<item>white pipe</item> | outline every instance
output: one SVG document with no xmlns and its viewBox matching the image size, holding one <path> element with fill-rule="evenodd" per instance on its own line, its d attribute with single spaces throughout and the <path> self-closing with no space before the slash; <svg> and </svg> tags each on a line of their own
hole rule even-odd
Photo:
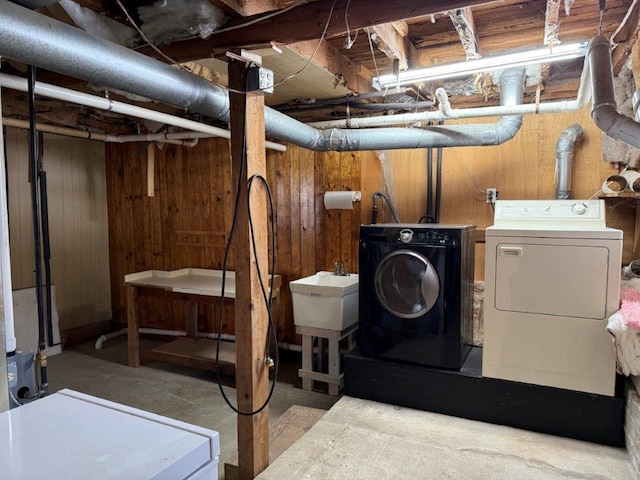
<svg viewBox="0 0 640 480">
<path fill-rule="evenodd" d="M 16 351 L 16 343 L 14 319 L 10 256 L 9 241 L 9 221 L 7 203 L 6 175 L 7 175 L 5 166 L 4 149 L 0 149 L 0 276 L 2 283 L 3 309 L 5 332 L 5 339 L 6 353 L 10 353 Z M 3 130 L 0 124 L 0 146 L 4 145 Z M 0 91 L 0 119 L 2 115 L 1 100 L 2 96 Z M 5 372 L 0 372 L 1 375 L 5 375 Z"/>
<path fill-rule="evenodd" d="M 112 332 L 105 334 L 101 335 L 96 341 L 95 346 L 96 351 L 101 349 L 103 344 L 106 340 L 114 338 L 121 335 L 126 335 L 127 333 L 127 328 L 123 328 L 123 329 Z"/>
<path fill-rule="evenodd" d="M 177 337 L 184 337 L 187 335 L 186 331 L 163 329 L 141 327 L 137 331 L 142 334 L 147 334 Z M 95 349 L 98 350 L 102 348 L 102 344 L 107 340 L 118 336 L 127 334 L 127 328 L 122 328 L 124 329 L 102 335 L 98 338 L 95 344 Z M 235 341 L 236 339 L 235 335 L 229 334 L 222 334 L 202 332 L 198 332 L 197 336 L 201 338 L 215 339 L 219 338 L 226 341 Z M 282 349 L 301 352 L 302 348 L 301 345 L 293 344 L 285 342 L 279 342 L 278 345 Z"/>
<path fill-rule="evenodd" d="M 150 120 L 186 129 L 209 134 L 215 136 L 229 139 L 231 135 L 230 131 L 217 127 L 204 124 L 175 116 L 109 99 L 72 90 L 41 82 L 35 82 L 35 94 L 63 101 L 109 111 L 128 116 Z M 0 72 L 0 86 L 24 92 L 28 90 L 27 80 Z M 286 146 L 266 140 L 265 144 L 266 148 L 278 151 L 286 151 Z"/>
<path fill-rule="evenodd" d="M 512 115 L 520 115 L 550 113 L 565 113 L 579 110 L 587 106 L 591 96 L 591 90 L 589 80 L 590 73 L 585 60 L 585 66 L 582 71 L 579 88 L 575 99 L 535 104 L 526 104 L 502 106 L 480 107 L 464 109 L 452 109 L 445 90 L 439 87 L 435 93 L 439 103 L 439 111 L 432 111 L 356 118 L 307 123 L 307 125 L 321 129 L 336 128 L 362 128 L 404 124 L 413 124 L 421 122 L 442 121 L 453 119 L 486 117 Z"/>
</svg>

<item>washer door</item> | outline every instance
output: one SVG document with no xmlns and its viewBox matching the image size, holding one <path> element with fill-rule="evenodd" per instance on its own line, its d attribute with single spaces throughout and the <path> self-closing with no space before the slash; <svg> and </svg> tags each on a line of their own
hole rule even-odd
<svg viewBox="0 0 640 480">
<path fill-rule="evenodd" d="M 386 255 L 379 264 L 375 274 L 375 288 L 378 300 L 386 310 L 397 317 L 409 319 L 420 317 L 428 312 L 435 304 L 439 296 L 440 288 L 438 275 L 434 267 L 424 255 L 411 250 L 401 249 Z"/>
</svg>

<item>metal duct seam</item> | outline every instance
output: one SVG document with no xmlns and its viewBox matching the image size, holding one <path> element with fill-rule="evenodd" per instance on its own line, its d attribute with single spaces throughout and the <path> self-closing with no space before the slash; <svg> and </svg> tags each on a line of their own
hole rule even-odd
<svg viewBox="0 0 640 480">
<path fill-rule="evenodd" d="M 563 131 L 558 139 L 556 146 L 556 160 L 557 178 L 556 199 L 568 199 L 571 195 L 571 172 L 574 154 L 574 145 L 576 141 L 580 139 L 583 133 L 582 127 L 578 124 L 573 124 Z"/>
<path fill-rule="evenodd" d="M 140 95 L 165 103 L 208 115 L 228 122 L 230 106 L 228 91 L 192 74 L 179 70 L 138 53 L 7 1 L 0 0 L 0 55 L 77 78 Z M 377 129 L 356 131 L 340 130 L 320 131 L 267 107 L 265 111 L 265 130 L 267 136 L 290 142 L 305 148 L 322 151 L 333 150 L 341 151 L 463 146 L 498 145 L 513 137 L 522 124 L 522 117 L 501 117 L 497 124 L 436 127 L 424 130 L 412 129 Z M 509 104 L 523 103 L 521 93 L 519 98 L 510 99 Z M 522 92 L 522 80 L 517 87 Z"/>
<path fill-rule="evenodd" d="M 640 148 L 640 125 L 631 118 L 618 113 L 614 86 L 612 65 L 609 42 L 605 36 L 596 36 L 589 42 L 586 60 L 589 64 L 592 86 L 592 110 L 591 114 L 596 124 L 606 135 L 636 147 Z"/>
</svg>

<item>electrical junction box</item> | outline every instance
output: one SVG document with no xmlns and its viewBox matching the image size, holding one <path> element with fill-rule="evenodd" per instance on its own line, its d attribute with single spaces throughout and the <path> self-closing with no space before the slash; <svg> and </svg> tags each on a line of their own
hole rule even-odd
<svg viewBox="0 0 640 480">
<path fill-rule="evenodd" d="M 20 406 L 14 399 L 18 401 L 25 396 L 28 392 L 33 394 L 37 391 L 35 373 L 35 354 L 30 351 L 26 351 L 16 350 L 15 354 L 7 357 L 7 372 L 8 384 L 10 395 L 9 403 L 11 409 Z"/>
<path fill-rule="evenodd" d="M 247 80 L 246 82 L 247 92 L 252 92 L 261 91 L 264 93 L 273 93 L 274 89 L 274 79 L 273 72 L 270 70 L 260 66 L 253 66 L 248 69 L 247 74 Z"/>
</svg>

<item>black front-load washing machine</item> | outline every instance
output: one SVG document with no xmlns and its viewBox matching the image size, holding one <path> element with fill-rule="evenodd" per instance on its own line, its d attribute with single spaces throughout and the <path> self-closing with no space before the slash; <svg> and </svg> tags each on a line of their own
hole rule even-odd
<svg viewBox="0 0 640 480">
<path fill-rule="evenodd" d="M 473 225 L 407 224 L 376 224 L 361 226 L 359 250 L 359 347 L 362 354 L 449 369 L 460 369 L 471 348 L 473 304 L 474 255 L 475 243 Z"/>
</svg>

